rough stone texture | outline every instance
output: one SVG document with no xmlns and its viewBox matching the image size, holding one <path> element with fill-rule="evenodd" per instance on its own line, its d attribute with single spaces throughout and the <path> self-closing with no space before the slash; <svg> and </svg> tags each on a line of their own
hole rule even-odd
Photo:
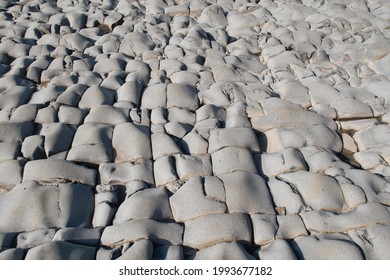
<svg viewBox="0 0 390 280">
<path fill-rule="evenodd" d="M 136 125 L 131 123 L 122 123 L 115 126 L 113 133 L 112 139 L 112 143 L 115 155 L 115 162 L 134 161 L 138 159 L 151 159 L 152 155 L 151 151 L 150 136 L 150 132 L 148 128 L 143 126 Z"/>
<path fill-rule="evenodd" d="M 173 218 L 168 200 L 167 190 L 163 187 L 158 188 L 153 188 L 141 190 L 137 192 L 129 197 L 120 205 L 113 221 L 113 224 L 120 224 L 128 220 L 135 219 L 153 219 L 159 221 L 172 220 Z"/>
<path fill-rule="evenodd" d="M 240 213 L 233 213 L 231 214 L 212 214 L 194 219 L 186 222 L 183 239 L 183 245 L 199 249 L 221 242 L 229 242 L 238 241 L 246 243 L 252 243 L 252 230 L 250 221 L 248 215 Z M 209 233 L 206 235 L 202 234 L 205 232 Z"/>
<path fill-rule="evenodd" d="M 226 195 L 226 204 L 230 213 L 240 212 L 254 214 L 254 213 L 269 214 L 274 214 L 274 209 L 271 196 L 263 178 L 259 175 L 246 172 L 237 171 L 233 173 L 220 175 L 218 176 L 224 183 Z"/>
<path fill-rule="evenodd" d="M 162 244 L 182 245 L 183 241 L 182 237 L 183 233 L 183 228 L 181 225 L 174 223 L 163 223 L 148 219 L 135 219 L 120 224 L 106 227 L 102 234 L 101 241 L 102 245 L 111 246 L 127 243 L 125 242 L 133 242 L 140 239 L 150 239 L 153 243 Z"/>
<path fill-rule="evenodd" d="M 93 196 L 91 188 L 85 185 L 60 183 L 58 186 L 40 185 L 34 182 L 29 182 L 18 184 L 12 191 L 0 196 L 0 205 L 1 213 L 10 213 L 3 216 L 0 222 L 0 232 L 14 232 L 31 231 L 36 229 L 58 227 L 58 228 L 67 227 L 88 227 L 92 216 L 93 206 Z M 38 203 L 35 201 L 40 201 L 44 199 L 44 203 Z M 15 219 L 21 223 L 14 223 Z"/>
<path fill-rule="evenodd" d="M 343 194 L 339 185 L 337 181 L 331 177 L 318 173 L 312 173 L 304 171 L 298 171 L 293 173 L 283 174 L 279 175 L 278 178 L 286 182 L 299 193 L 303 200 L 306 205 L 314 209 L 335 210 L 341 210 L 344 202 L 343 198 Z"/>
<path fill-rule="evenodd" d="M 206 183 L 199 177 L 194 177 L 189 180 L 183 185 L 180 188 L 175 194 L 170 197 L 170 204 L 172 208 L 173 216 L 177 222 L 185 222 L 192 219 L 202 216 L 212 214 L 221 213 L 225 213 L 227 209 L 225 204 L 214 197 L 207 194 L 206 190 Z"/>
<path fill-rule="evenodd" d="M 276 153 L 265 153 L 261 155 L 260 160 L 260 166 L 257 168 L 262 171 L 263 174 L 269 177 L 273 177 L 283 173 L 288 173 L 296 171 L 302 170 L 306 171 L 307 169 L 305 161 L 301 153 L 296 149 L 286 149 Z"/>
<path fill-rule="evenodd" d="M 40 160 L 32 161 L 28 162 L 25 166 L 23 177 L 23 182 L 37 181 L 40 182 L 52 182 L 50 181 L 59 182 L 76 182 L 92 186 L 96 185 L 96 181 L 97 173 L 94 169 L 90 169 L 76 164 L 69 161 L 62 160 L 56 159 L 48 159 L 46 160 Z"/>
<path fill-rule="evenodd" d="M 356 207 L 353 211 L 341 214 L 337 214 L 332 212 L 318 211 L 314 211 L 304 212 L 300 214 L 307 229 L 311 232 L 345 232 L 352 229 L 356 229 L 380 223 L 389 223 L 390 219 L 390 214 L 386 207 L 376 202 L 370 202 L 372 203 L 363 204 Z"/>
<path fill-rule="evenodd" d="M 246 149 L 237 147 L 228 147 L 215 152 L 211 155 L 213 166 L 213 171 L 214 175 L 218 175 L 231 173 L 237 171 L 243 171 L 248 172 L 257 173 L 257 169 L 254 162 L 252 155 L 250 151 Z"/>
<path fill-rule="evenodd" d="M 352 240 L 357 244 L 358 244 L 363 251 L 367 259 L 376 260 L 387 260 L 390 258 L 389 253 L 389 248 L 390 244 L 388 238 L 387 239 L 390 228 L 390 225 L 386 224 L 377 224 L 368 227 L 350 231 L 348 233 Z"/>
<path fill-rule="evenodd" d="M 314 260 L 360 260 L 365 259 L 359 247 L 355 244 L 347 237 L 340 235 L 320 235 L 322 236 L 317 236 L 297 237 L 292 243 L 292 247 L 295 253 L 299 259 Z"/>
<path fill-rule="evenodd" d="M 210 132 L 208 152 L 212 153 L 226 147 L 239 147 L 248 149 L 254 152 L 260 152 L 258 141 L 255 134 L 251 129 L 245 128 L 227 128 L 223 129 L 215 129 Z M 241 137 L 237 137 L 238 134 Z"/>
<path fill-rule="evenodd" d="M 51 241 L 33 248 L 28 251 L 25 259 L 28 260 L 92 260 L 96 258 L 96 248 L 81 245 L 73 244 L 68 242 L 62 241 Z"/>
<path fill-rule="evenodd" d="M 240 243 L 236 242 L 232 242 L 228 243 L 222 242 L 215 245 L 205 248 L 201 249 L 196 253 L 195 260 L 251 260 L 255 259 L 254 256 L 250 255 Z"/>
<path fill-rule="evenodd" d="M 390 52 L 389 5 L 387 0 L 269 1 L 172 0 L 0 1 L 0 259 L 153 259 L 157 260 L 210 259 L 388 259 L 390 212 Z"/>
<path fill-rule="evenodd" d="M 280 239 L 279 239 L 265 246 L 261 247 L 258 253 L 260 261 L 261 260 L 296 260 L 297 258 L 294 252 L 288 242 L 284 240 Z"/>
</svg>

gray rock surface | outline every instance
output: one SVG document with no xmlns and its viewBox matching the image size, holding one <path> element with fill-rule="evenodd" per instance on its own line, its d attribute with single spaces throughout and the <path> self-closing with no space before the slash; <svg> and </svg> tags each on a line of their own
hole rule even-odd
<svg viewBox="0 0 390 280">
<path fill-rule="evenodd" d="M 390 189 L 390 44 L 389 5 L 386 0 L 269 1 L 169 0 L 0 1 L 0 259 L 77 259 L 122 260 L 133 259 L 175 260 L 196 259 L 389 259 Z"/>
</svg>

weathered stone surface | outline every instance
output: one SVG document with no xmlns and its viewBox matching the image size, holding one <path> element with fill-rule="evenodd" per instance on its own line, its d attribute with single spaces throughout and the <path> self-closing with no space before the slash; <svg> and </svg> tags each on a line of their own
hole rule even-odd
<svg viewBox="0 0 390 280">
<path fill-rule="evenodd" d="M 176 171 L 174 164 L 174 158 L 169 156 L 163 156 L 154 161 L 153 167 L 154 177 L 155 182 L 156 186 L 162 186 L 175 181 L 178 180 L 177 174 Z"/>
<path fill-rule="evenodd" d="M 140 240 L 136 241 L 118 258 L 115 260 L 151 260 L 153 255 L 153 244 L 150 240 L 142 239 L 144 240 Z"/>
<path fill-rule="evenodd" d="M 63 241 L 51 241 L 33 248 L 28 251 L 25 259 L 28 260 L 92 260 L 96 258 L 96 248 L 87 246 L 79 245 Z"/>
<path fill-rule="evenodd" d="M 174 195 L 169 198 L 170 203 L 172 211 L 174 217 L 177 222 L 185 222 L 192 219 L 202 216 L 210 214 L 225 213 L 227 209 L 225 203 L 218 201 L 213 197 L 211 197 L 206 194 L 205 193 L 202 180 L 200 177 L 195 177 L 190 179 L 183 185 L 179 189 Z"/>
<path fill-rule="evenodd" d="M 128 121 L 129 119 L 129 111 L 126 109 L 123 110 L 120 108 L 115 107 L 107 105 L 98 105 L 100 106 L 95 106 L 91 109 L 89 113 L 85 118 L 85 123 L 98 123 L 110 125 L 116 125 L 120 123 L 124 123 Z"/>
<path fill-rule="evenodd" d="M 278 229 L 276 234 L 276 238 L 281 239 L 294 239 L 298 236 L 307 235 L 307 231 L 300 216 L 296 214 L 292 214 L 294 215 L 278 215 L 277 217 Z"/>
<path fill-rule="evenodd" d="M 198 249 L 201 249 L 222 242 L 230 242 L 239 241 L 247 244 L 252 242 L 252 227 L 248 215 L 241 213 L 233 213 L 231 214 L 212 214 L 200 217 L 186 222 L 185 227 L 183 241 L 183 245 Z M 207 231 L 207 235 L 203 234 Z"/>
<path fill-rule="evenodd" d="M 368 227 L 350 231 L 348 233 L 352 240 L 357 244 L 358 244 L 363 251 L 366 258 L 370 260 L 387 260 L 390 258 L 389 253 L 389 249 L 390 243 L 388 239 L 389 229 L 390 231 L 390 225 L 386 225 L 376 224 Z"/>
<path fill-rule="evenodd" d="M 284 181 L 278 180 L 275 178 L 270 178 L 268 181 L 268 185 L 274 204 L 278 207 L 285 209 L 287 215 L 298 213 L 306 208 L 306 207 L 301 196 L 295 188 Z"/>
<path fill-rule="evenodd" d="M 122 123 L 115 126 L 113 133 L 112 139 L 112 143 L 115 155 L 115 162 L 135 161 L 139 159 L 151 159 L 152 155 L 150 140 L 150 132 L 148 128 L 144 126 L 137 125 L 132 123 Z"/>
<path fill-rule="evenodd" d="M 93 206 L 93 196 L 91 188 L 89 186 L 78 184 L 59 184 L 59 186 L 39 185 L 34 182 L 28 182 L 17 185 L 12 191 L 5 194 L 0 197 L 0 211 L 2 217 L 0 220 L 0 231 L 5 232 L 13 232 L 32 231 L 39 228 L 64 227 L 88 227 L 92 216 Z M 44 203 L 37 203 L 44 199 Z M 14 222 L 17 219 L 18 223 Z"/>
<path fill-rule="evenodd" d="M 183 241 L 182 237 L 183 235 L 183 226 L 175 223 L 163 223 L 148 219 L 135 219 L 119 224 L 106 227 L 102 234 L 101 243 L 106 246 L 113 246 L 136 241 L 140 239 L 150 239 L 155 244 L 165 245 L 169 244 L 174 245 L 181 245 Z"/>
<path fill-rule="evenodd" d="M 265 1 L 175 0 L 13 1 L 0 1 L 0 259 L 24 259 L 30 249 L 30 258 L 163 259 L 290 259 L 324 257 L 382 259 L 386 257 L 390 204 L 390 94 L 390 51 L 389 6 L 384 0 L 356 1 Z M 100 233 L 109 231 L 114 242 L 102 243 Z M 304 239 L 301 251 L 292 240 Z M 196 238 L 183 245 L 183 236 Z"/>
<path fill-rule="evenodd" d="M 194 155 L 202 155 L 207 153 L 208 149 L 208 143 L 200 134 L 195 131 L 197 130 L 192 130 L 192 131 L 182 138 L 181 144 L 181 148 L 183 152 L 184 153 Z"/>
<path fill-rule="evenodd" d="M 295 149 L 285 149 L 281 151 L 276 153 L 264 153 L 260 155 L 260 163 L 259 170 L 265 175 L 269 177 L 273 177 L 283 173 L 288 173 L 301 170 L 306 171 L 308 170 L 306 164 L 305 160 L 299 150 Z"/>
<path fill-rule="evenodd" d="M 112 224 L 112 220 L 115 214 L 116 208 L 117 203 L 118 205 L 118 196 L 115 188 L 111 185 L 98 185 L 96 188 L 98 192 L 95 196 L 95 204 L 93 216 L 92 221 L 92 226 L 95 228 L 100 227 L 104 227 Z"/>
<path fill-rule="evenodd" d="M 24 250 L 20 248 L 11 248 L 0 252 L 0 260 L 24 260 L 25 254 Z"/>
<path fill-rule="evenodd" d="M 253 227 L 254 235 L 254 243 L 258 245 L 262 246 L 271 242 L 275 240 L 277 229 L 278 231 L 278 226 L 275 215 L 267 214 L 252 214 L 251 217 Z"/>
<path fill-rule="evenodd" d="M 111 141 L 113 132 L 113 128 L 110 126 L 105 124 L 91 123 L 85 123 L 78 128 L 76 132 L 72 143 L 72 147 L 69 152 L 67 156 L 67 160 L 78 162 L 85 162 L 97 164 L 112 161 L 113 156 L 112 151 L 112 146 Z"/>
<path fill-rule="evenodd" d="M 22 181 L 22 178 L 24 162 L 23 161 L 15 160 L 8 160 L 0 162 L 0 188 L 10 189 L 14 186 Z"/>
<path fill-rule="evenodd" d="M 14 121 L 2 122 L 1 120 L 0 125 L 0 142 L 21 142 L 27 137 L 33 134 L 34 134 L 34 125 L 32 122 L 20 121 Z"/>
<path fill-rule="evenodd" d="M 18 248 L 27 249 L 52 241 L 56 232 L 55 233 L 55 229 L 36 229 L 38 230 L 27 232 L 23 232 L 17 235 L 17 246 Z"/>
<path fill-rule="evenodd" d="M 271 85 L 272 89 L 276 91 L 280 96 L 281 98 L 289 101 L 293 103 L 301 105 L 303 107 L 308 107 L 311 105 L 311 101 L 308 92 L 307 88 L 305 87 L 300 83 L 294 80 L 285 79 Z M 283 47 L 279 45 L 278 47 Z M 263 54 L 264 52 L 266 50 L 263 50 Z"/>
<path fill-rule="evenodd" d="M 63 228 L 58 230 L 55 234 L 52 240 L 55 241 L 66 241 L 75 244 L 96 247 L 99 245 L 100 241 L 101 231 L 102 231 L 99 227 L 98 229 L 84 228 L 73 228 L 69 227 L 67 228 Z"/>
<path fill-rule="evenodd" d="M 257 173 L 257 169 L 254 162 L 252 155 L 250 151 L 246 149 L 237 147 L 227 147 L 215 152 L 211 155 L 213 170 L 214 175 L 220 175 L 230 173 L 237 171 L 242 171 L 246 172 Z"/>
<path fill-rule="evenodd" d="M 101 183 L 106 185 L 111 184 L 125 184 L 132 181 L 142 181 L 149 184 L 154 184 L 153 170 L 152 166 L 152 162 L 147 160 L 142 162 L 136 163 L 127 162 L 119 163 L 103 163 L 99 165 L 99 171 Z"/>
<path fill-rule="evenodd" d="M 172 220 L 173 218 L 171 210 L 168 199 L 168 195 L 166 189 L 163 187 L 159 187 L 157 188 L 152 188 L 141 190 L 137 192 L 129 197 L 120 205 L 113 221 L 113 224 L 120 224 L 126 221 L 133 219 L 153 219 L 159 221 L 163 221 Z"/>
<path fill-rule="evenodd" d="M 313 173 L 305 171 L 297 171 L 297 172 L 285 174 L 280 174 L 277 178 L 287 182 L 295 191 L 299 193 L 306 205 L 316 210 L 322 209 L 325 210 L 341 210 L 344 203 L 343 194 L 337 181 L 331 177 L 318 173 Z"/>
<path fill-rule="evenodd" d="M 81 99 L 78 104 L 78 107 L 82 109 L 90 109 L 96 106 L 107 104 L 105 105 L 112 105 L 114 102 L 115 92 L 106 88 L 105 88 L 98 86 L 93 86 L 91 87 L 90 87 L 82 94 Z"/>
<path fill-rule="evenodd" d="M 272 199 L 267 186 L 263 178 L 256 174 L 238 171 L 233 173 L 219 175 L 218 177 L 223 181 L 226 193 L 226 204 L 230 213 L 240 212 L 252 214 L 256 213 L 267 214 L 274 214 L 274 209 Z"/>
<path fill-rule="evenodd" d="M 167 101 L 167 85 L 165 84 L 154 84 L 147 87 L 146 87 L 142 96 L 141 103 L 141 108 L 153 109 L 155 108 L 162 107 L 166 107 Z"/>
<path fill-rule="evenodd" d="M 322 233 L 345 232 L 349 230 L 356 229 L 382 223 L 389 223 L 390 219 L 390 214 L 386 207 L 376 202 L 370 202 L 372 203 L 363 204 L 356 207 L 353 211 L 345 213 L 339 214 L 323 211 L 314 211 L 302 212 L 300 214 L 307 229 L 313 233 Z"/>
<path fill-rule="evenodd" d="M 97 174 L 96 170 L 81 166 L 69 161 L 56 159 L 48 159 L 44 160 L 40 160 L 30 161 L 25 165 L 23 176 L 23 182 L 37 181 L 40 182 L 75 182 L 92 186 L 96 186 Z"/>
<path fill-rule="evenodd" d="M 201 249 L 196 253 L 195 260 L 254 260 L 255 258 L 246 251 L 242 244 L 238 242 L 232 242 L 228 243 L 226 242 L 222 242 L 215 245 L 205 248 Z"/>
<path fill-rule="evenodd" d="M 210 131 L 209 145 L 208 150 L 209 153 L 214 153 L 214 152 L 226 147 L 236 147 L 245 148 L 253 152 L 260 152 L 259 143 L 258 145 L 258 140 L 255 134 L 252 129 L 246 128 L 225 128 L 223 129 L 215 129 Z M 236 136 L 240 135 L 240 137 Z"/>
<path fill-rule="evenodd" d="M 176 170 L 178 176 L 182 181 L 186 181 L 192 177 L 199 176 L 207 176 L 212 175 L 212 169 L 211 165 L 210 156 L 208 155 L 193 156 L 180 154 L 175 156 Z"/>
<path fill-rule="evenodd" d="M 345 177 L 352 181 L 355 185 L 360 187 L 364 192 L 367 201 L 377 201 L 388 205 L 389 203 L 388 199 L 383 200 L 383 196 L 389 192 L 389 181 L 380 176 L 364 170 L 353 169 L 349 169 L 345 171 Z"/>
<path fill-rule="evenodd" d="M 71 146 L 74 134 L 74 130 L 69 126 L 65 124 L 59 123 L 45 123 L 47 124 L 42 124 L 42 128 L 40 133 L 45 139 L 44 144 L 45 152 L 48 157 L 52 155 L 60 152 L 67 151 Z"/>
<path fill-rule="evenodd" d="M 85 111 L 79 108 L 75 108 L 70 106 L 62 105 L 59 109 L 58 114 L 58 118 L 59 122 L 67 124 L 74 125 L 78 126 L 82 124 L 86 113 Z"/>
<path fill-rule="evenodd" d="M 315 125 L 322 125 L 327 127 L 332 130 L 336 130 L 337 128 L 336 123 L 332 120 L 310 111 L 300 110 L 280 110 L 265 115 L 261 117 L 255 117 L 251 120 L 253 128 L 261 132 L 265 132 L 276 127 L 281 128 L 296 128 L 304 126 Z M 292 115 L 295 118 L 291 118 Z"/>
<path fill-rule="evenodd" d="M 186 84 L 168 84 L 167 89 L 167 108 L 176 107 L 189 109 L 188 110 L 194 111 L 197 109 L 199 101 L 198 100 L 197 94 L 198 90 L 194 87 Z"/>
<path fill-rule="evenodd" d="M 153 159 L 155 160 L 159 158 L 159 157 L 177 154 L 180 153 L 180 149 L 176 142 L 170 136 L 165 133 L 153 133 L 151 136 L 152 149 L 153 153 Z"/>
<path fill-rule="evenodd" d="M 296 260 L 297 258 L 294 252 L 291 247 L 287 241 L 281 239 L 277 239 L 271 243 L 261 247 L 258 253 L 259 259 L 262 260 Z"/>
<path fill-rule="evenodd" d="M 365 259 L 359 247 L 351 241 L 348 237 L 341 235 L 322 235 L 316 236 L 298 237 L 293 241 L 291 245 L 295 253 L 299 259 L 312 260 L 360 260 Z"/>
<path fill-rule="evenodd" d="M 344 162 L 335 154 L 328 150 L 313 146 L 299 149 L 302 153 L 311 172 L 321 173 L 325 172 L 328 168 L 339 168 L 345 170 L 350 169 L 350 165 Z"/>
<path fill-rule="evenodd" d="M 336 132 L 323 125 L 313 125 L 311 126 L 292 128 L 287 128 L 283 129 L 278 127 L 267 131 L 259 137 L 259 140 L 261 148 L 268 153 L 277 152 L 289 148 L 300 148 L 310 146 L 315 146 L 337 152 L 341 152 L 343 147 L 341 139 Z"/>
<path fill-rule="evenodd" d="M 181 246 L 169 245 L 164 245 L 154 248 L 153 255 L 153 259 L 158 260 L 182 260 L 183 258 L 183 249 Z"/>
</svg>

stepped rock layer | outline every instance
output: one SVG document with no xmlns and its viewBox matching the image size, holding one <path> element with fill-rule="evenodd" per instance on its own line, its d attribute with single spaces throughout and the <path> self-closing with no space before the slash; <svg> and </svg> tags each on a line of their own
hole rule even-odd
<svg viewBox="0 0 390 280">
<path fill-rule="evenodd" d="M 67 259 L 130 260 L 231 259 L 235 260 L 354 259 L 390 259 L 390 37 L 390 3 L 385 0 L 237 0 L 71 0 L 42 0 L 8 1 L 0 0 L 0 259 Z"/>
</svg>

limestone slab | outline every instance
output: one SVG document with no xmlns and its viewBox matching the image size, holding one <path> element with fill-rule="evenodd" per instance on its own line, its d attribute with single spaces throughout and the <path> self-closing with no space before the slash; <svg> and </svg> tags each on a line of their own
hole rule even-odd
<svg viewBox="0 0 390 280">
<path fill-rule="evenodd" d="M 116 163 L 101 163 L 99 166 L 99 171 L 101 183 L 106 185 L 111 184 L 125 184 L 132 181 L 142 181 L 149 184 L 154 184 L 153 170 L 153 166 L 151 161 L 146 160 L 144 161 L 134 163 L 130 162 Z"/>
<path fill-rule="evenodd" d="M 260 261 L 261 260 L 296 260 L 297 258 L 294 252 L 289 244 L 286 240 L 278 239 L 271 243 L 261 247 L 258 253 Z"/>
<path fill-rule="evenodd" d="M 13 232 L 32 231 L 37 229 L 57 227 L 59 228 L 68 226 L 81 227 L 88 227 L 91 220 L 93 208 L 93 196 L 91 188 L 89 186 L 78 184 L 60 184 L 59 186 L 39 185 L 33 182 L 19 184 L 11 191 L 5 194 L 0 197 L 1 218 L 0 231 L 5 232 Z M 15 219 L 20 223 L 14 223 Z"/>
<path fill-rule="evenodd" d="M 150 239 L 153 243 L 163 245 L 181 245 L 183 242 L 183 226 L 175 223 L 163 223 L 148 219 L 134 219 L 123 223 L 106 227 L 102 233 L 101 242 L 103 245 L 112 246 L 123 244 L 127 242 L 133 242 L 140 239 Z"/>
<path fill-rule="evenodd" d="M 172 212 L 174 217 L 177 222 L 185 222 L 192 219 L 202 216 L 210 214 L 225 213 L 227 209 L 225 204 L 215 200 L 214 198 L 207 195 L 204 192 L 202 179 L 199 177 L 195 177 L 190 179 L 183 185 L 179 189 L 176 193 L 169 198 L 170 204 L 172 208 Z"/>
<path fill-rule="evenodd" d="M 211 155 L 213 170 L 214 175 L 220 175 L 237 171 L 242 171 L 246 172 L 257 173 L 257 169 L 254 162 L 252 155 L 250 151 L 246 149 L 237 147 L 227 147 L 215 152 Z"/>
<path fill-rule="evenodd" d="M 134 124 L 132 123 L 122 123 L 115 126 L 113 133 L 112 142 L 113 148 L 115 152 L 115 162 L 134 161 L 138 159 L 151 159 L 152 155 L 150 139 L 150 132 L 148 127 Z"/>
<path fill-rule="evenodd" d="M 237 172 L 220 175 L 218 177 L 223 181 L 226 193 L 226 205 L 231 213 L 239 212 L 252 214 L 256 213 L 267 214 L 273 214 L 275 213 L 273 205 L 273 201 L 266 183 L 262 177 L 256 174 L 238 171 Z"/>
<path fill-rule="evenodd" d="M 23 175 L 23 182 L 35 181 L 42 182 L 76 182 L 92 186 L 96 186 L 97 174 L 96 170 L 85 167 L 74 163 L 70 161 L 63 160 L 57 159 L 46 159 L 42 160 L 38 160 L 30 161 L 26 163 Z"/>
<path fill-rule="evenodd" d="M 236 147 L 245 148 L 253 152 L 260 152 L 259 143 L 258 145 L 258 140 L 255 134 L 251 129 L 247 128 L 243 128 L 232 128 L 214 129 L 210 131 L 209 145 L 208 150 L 209 153 L 214 153 L 214 152 L 226 147 Z"/>
<path fill-rule="evenodd" d="M 317 210 L 321 209 L 326 210 L 334 210 L 339 211 L 342 209 L 344 202 L 343 194 L 338 183 L 334 178 L 318 173 L 313 173 L 305 171 L 297 171 L 297 172 L 279 175 L 278 178 L 289 183 L 291 187 L 295 189 L 301 196 L 305 204 Z"/>
<path fill-rule="evenodd" d="M 239 241 L 247 244 L 252 242 L 252 229 L 250 220 L 247 214 L 239 213 L 233 213 L 231 214 L 212 214 L 200 217 L 186 222 L 183 239 L 183 245 L 198 249 L 201 249 L 222 242 L 230 242 Z M 206 235 L 203 233 L 205 232 L 209 233 Z"/>
<path fill-rule="evenodd" d="M 312 260 L 361 260 L 365 259 L 359 247 L 355 244 L 347 237 L 343 236 L 338 236 L 324 235 L 322 236 L 317 236 L 297 237 L 292 243 L 292 247 L 295 253 L 299 259 Z"/>
<path fill-rule="evenodd" d="M 253 260 L 256 258 L 249 254 L 245 249 L 243 245 L 238 242 L 222 242 L 215 245 L 205 248 L 199 250 L 196 254 L 194 260 Z"/>
<path fill-rule="evenodd" d="M 16 240 L 18 248 L 27 249 L 52 241 L 56 232 L 55 229 L 38 229 L 34 231 L 32 231 L 19 233 Z"/>
<path fill-rule="evenodd" d="M 96 248 L 92 247 L 74 244 L 68 242 L 62 241 L 53 241 L 38 246 L 33 248 L 28 251 L 25 259 L 28 260 L 91 260 L 95 259 L 96 255 Z"/>
<path fill-rule="evenodd" d="M 209 155 L 202 155 L 196 156 L 184 155 L 180 154 L 175 156 L 176 170 L 178 176 L 182 181 L 186 181 L 192 177 L 199 176 L 207 176 L 212 175 L 212 171 L 211 160 Z"/>
<path fill-rule="evenodd" d="M 323 233 L 345 232 L 349 230 L 361 228 L 380 223 L 389 223 L 390 219 L 390 214 L 386 207 L 381 204 L 374 202 L 358 205 L 353 211 L 341 214 L 337 214 L 332 212 L 321 211 L 309 211 L 300 213 L 306 227 L 310 232 Z"/>
<path fill-rule="evenodd" d="M 299 150 L 295 149 L 285 149 L 281 151 L 274 153 L 264 153 L 260 155 L 261 163 L 259 170 L 265 175 L 269 177 L 273 177 L 283 173 L 288 173 L 297 171 L 301 170 L 306 171 L 308 170 L 305 160 Z"/>
<path fill-rule="evenodd" d="M 156 188 L 150 188 L 139 191 L 127 198 L 120 206 L 117 211 L 114 219 L 112 224 L 119 224 L 126 221 L 133 219 L 153 219 L 159 221 L 163 221 L 172 220 L 173 218 L 170 205 L 169 204 L 167 190 L 163 187 Z"/>
</svg>

